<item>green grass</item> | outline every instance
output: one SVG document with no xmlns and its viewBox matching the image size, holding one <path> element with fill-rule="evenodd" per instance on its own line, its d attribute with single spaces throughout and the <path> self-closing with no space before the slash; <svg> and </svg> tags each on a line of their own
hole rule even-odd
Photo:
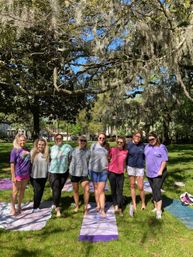
<svg viewBox="0 0 193 257">
<path fill-rule="evenodd" d="M 130 199 L 129 186 L 127 176 L 125 176 L 124 194 L 127 202 L 123 217 L 117 216 L 117 222 L 119 234 L 119 240 L 103 243 L 97 243 L 79 242 L 78 238 L 82 221 L 82 212 L 74 214 L 71 204 L 73 201 L 72 193 L 62 193 L 62 210 L 66 217 L 57 219 L 54 215 L 49 221 L 44 229 L 40 231 L 20 232 L 13 232 L 0 230 L 0 235 L 1 257 L 7 257 L 33 256 L 58 257 L 114 257 L 163 257 L 167 256 L 172 257 L 189 257 L 193 256 L 193 231 L 186 228 L 181 222 L 165 211 L 162 220 L 156 220 L 151 212 L 152 206 L 150 193 L 146 195 L 147 205 L 147 209 L 143 211 L 140 210 L 140 204 L 138 204 L 138 211 L 134 218 L 129 217 L 129 206 Z M 193 145 L 174 145 L 169 147 L 169 161 L 168 168 L 169 174 L 165 183 L 164 189 L 165 191 L 164 195 L 165 199 L 179 198 L 180 194 L 186 191 L 193 194 Z M 0 149 L 0 178 L 6 177 L 10 177 L 9 162 L 9 153 L 12 147 L 12 144 L 1 144 Z M 0 191 L 0 201 L 10 201 L 10 191 Z M 25 197 L 25 201 L 31 200 L 33 196 L 31 185 L 26 191 Z M 43 198 L 46 200 L 51 199 L 51 194 L 48 182 Z M 178 188 L 174 186 L 174 181 L 181 181 L 185 183 L 185 188 Z M 110 200 L 109 192 L 106 200 Z M 91 202 L 95 199 L 91 195 Z"/>
</svg>

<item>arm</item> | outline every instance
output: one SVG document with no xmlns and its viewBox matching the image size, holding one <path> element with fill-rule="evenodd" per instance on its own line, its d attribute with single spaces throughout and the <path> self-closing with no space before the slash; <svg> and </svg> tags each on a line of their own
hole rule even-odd
<svg viewBox="0 0 193 257">
<path fill-rule="evenodd" d="M 107 158 L 109 163 L 110 163 L 112 156 L 112 152 L 111 147 L 108 152 Z"/>
<path fill-rule="evenodd" d="M 166 167 L 168 159 L 168 152 L 166 147 L 164 146 L 166 145 L 161 144 L 160 147 L 160 152 L 162 156 L 162 162 L 160 168 L 158 172 L 158 176 L 162 176 L 163 172 Z"/>
<path fill-rule="evenodd" d="M 12 182 L 16 183 L 14 182 L 16 182 L 15 173 L 15 164 L 13 163 L 11 163 L 11 178 Z"/>
<path fill-rule="evenodd" d="M 166 161 L 162 161 L 160 169 L 158 172 L 158 176 L 162 176 L 162 174 L 165 168 L 166 168 L 167 162 Z"/>
</svg>

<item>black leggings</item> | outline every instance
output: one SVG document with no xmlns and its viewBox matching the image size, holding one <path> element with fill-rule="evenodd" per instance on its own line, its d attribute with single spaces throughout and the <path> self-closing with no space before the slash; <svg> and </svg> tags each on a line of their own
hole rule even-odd
<svg viewBox="0 0 193 257">
<path fill-rule="evenodd" d="M 34 178 L 30 177 L 30 180 L 34 190 L 34 195 L 33 202 L 34 200 L 33 207 L 34 209 L 39 208 L 42 197 L 44 190 L 47 178 Z"/>
<path fill-rule="evenodd" d="M 61 174 L 57 173 L 56 174 L 52 173 L 49 173 L 49 182 L 52 189 L 52 192 L 53 202 L 56 207 L 59 207 L 60 200 L 61 196 L 61 192 L 66 181 L 69 175 L 69 174 L 70 173 L 66 172 Z"/>
<path fill-rule="evenodd" d="M 118 205 L 118 207 L 122 209 L 123 205 L 123 190 L 124 178 L 124 174 L 117 174 L 109 171 L 108 176 L 111 188 L 111 192 L 113 204 L 114 206 L 117 205 Z"/>
<path fill-rule="evenodd" d="M 153 201 L 158 202 L 161 200 L 162 200 L 161 191 L 161 189 L 167 175 L 167 170 L 165 170 L 162 175 L 163 176 L 159 176 L 154 178 L 149 178 L 148 176 L 148 180 L 152 189 Z"/>
</svg>

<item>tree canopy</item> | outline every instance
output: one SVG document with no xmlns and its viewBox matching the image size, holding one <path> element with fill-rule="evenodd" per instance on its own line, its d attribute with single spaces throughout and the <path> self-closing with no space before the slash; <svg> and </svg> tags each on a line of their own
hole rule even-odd
<svg viewBox="0 0 193 257">
<path fill-rule="evenodd" d="M 156 83 L 150 88 L 149 86 L 156 76 L 160 78 L 166 74 L 174 80 L 178 92 L 183 91 L 188 100 L 193 101 L 192 86 L 192 70 L 193 66 L 192 36 L 193 32 L 192 1 L 158 0 L 147 1 L 141 0 L 113 0 L 105 1 L 93 0 L 89 1 L 81 0 L 16 0 L 0 0 L 0 83 L 1 91 L 0 98 L 5 104 L 0 108 L 0 112 L 16 112 L 22 116 L 21 109 L 32 113 L 34 121 L 34 135 L 39 134 L 39 117 L 52 115 L 66 120 L 73 121 L 80 110 L 90 107 L 98 94 L 110 91 L 123 96 L 136 87 L 139 77 L 149 96 L 156 90 L 158 99 L 165 97 L 167 89 L 159 90 Z"/>
</svg>

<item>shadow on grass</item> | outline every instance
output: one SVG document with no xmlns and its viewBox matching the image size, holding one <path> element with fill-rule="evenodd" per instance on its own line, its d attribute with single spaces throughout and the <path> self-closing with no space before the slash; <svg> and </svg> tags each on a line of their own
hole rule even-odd
<svg viewBox="0 0 193 257">
<path fill-rule="evenodd" d="M 142 228 L 147 227 L 146 231 L 144 232 L 142 237 L 140 241 L 141 244 L 145 244 L 148 239 L 151 238 L 153 239 L 151 240 L 155 240 L 157 236 L 158 235 L 160 234 L 160 230 L 161 230 L 163 223 L 162 225 L 163 221 L 162 220 L 158 220 L 154 217 L 148 217 L 148 220 L 144 221 L 146 222 L 141 222 L 141 226 Z"/>
<path fill-rule="evenodd" d="M 193 145 L 191 144 L 173 144 L 168 146 L 167 147 L 169 152 L 178 152 L 187 151 L 192 153 L 193 149 Z"/>
<path fill-rule="evenodd" d="M 163 189 L 167 190 L 166 191 L 166 192 L 170 192 L 174 193 L 179 194 L 184 190 L 185 190 L 186 183 L 192 180 L 193 178 L 193 174 L 187 170 L 176 169 L 173 173 L 173 171 L 168 172 L 168 174 L 165 181 L 164 182 Z M 180 182 L 184 183 L 184 187 L 180 187 L 176 185 L 175 186 L 175 182 Z"/>
<path fill-rule="evenodd" d="M 19 251 L 11 256 L 15 257 L 19 257 L 28 256 L 34 257 L 37 256 L 41 256 L 41 251 L 39 250 L 28 250 L 23 248 L 18 250 L 14 249 L 14 251 Z"/>
<path fill-rule="evenodd" d="M 180 163 L 181 164 L 188 164 L 188 163 L 193 161 L 193 156 L 185 156 L 188 154 L 183 154 L 183 156 L 179 156 L 179 155 L 176 157 L 170 157 L 168 164 L 171 165 L 176 165 Z"/>
<path fill-rule="evenodd" d="M 156 217 L 148 217 L 148 219 L 144 222 L 142 222 L 141 227 L 146 227 L 146 231 L 144 232 L 141 240 L 141 244 L 144 244 L 150 237 L 152 241 L 153 240 L 159 235 L 163 225 L 164 220 L 163 222 L 162 218 L 161 220 L 156 219 Z M 173 199 L 169 198 L 168 197 L 164 195 L 163 198 L 163 208 L 172 204 L 173 203 Z M 151 195 L 147 195 L 149 196 L 148 198 L 149 202 L 151 199 Z"/>
<path fill-rule="evenodd" d="M 162 197 L 163 201 L 163 208 L 164 208 L 172 204 L 173 203 L 173 199 L 170 198 L 165 195 Z"/>
</svg>

